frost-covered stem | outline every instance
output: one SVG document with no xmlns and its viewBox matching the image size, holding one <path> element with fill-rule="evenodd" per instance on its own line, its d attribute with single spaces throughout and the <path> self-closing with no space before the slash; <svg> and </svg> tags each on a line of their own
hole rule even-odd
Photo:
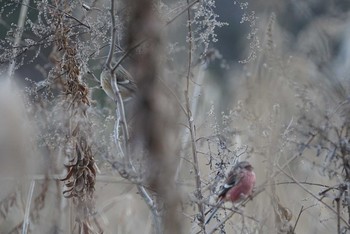
<svg viewBox="0 0 350 234">
<path fill-rule="evenodd" d="M 124 155 L 125 147 L 125 142 L 123 147 L 120 140 L 120 131 L 119 131 L 121 119 L 120 114 L 120 112 L 118 108 L 116 110 L 116 120 L 114 130 L 114 138 L 116 146 L 118 146 L 121 156 L 125 164 L 125 153 Z"/>
<path fill-rule="evenodd" d="M 206 68 L 206 64 L 203 65 L 202 64 L 195 79 L 195 81 L 196 85 L 195 85 L 191 99 L 191 108 L 192 116 L 194 119 L 197 112 L 199 96 L 200 96 L 205 73 L 204 72 Z M 190 134 L 189 133 L 189 129 L 185 128 L 187 129 L 184 129 L 184 133 L 181 135 L 183 136 L 182 141 L 182 148 L 183 150 L 186 146 L 188 142 Z M 177 167 L 175 178 L 176 181 L 178 181 L 183 164 L 185 159 L 184 156 L 182 156 Z M 187 113 L 187 112 L 188 111 L 184 112 Z"/>
<path fill-rule="evenodd" d="M 197 203 L 198 209 L 200 214 L 199 223 L 203 233 L 206 233 L 204 222 L 205 218 L 204 204 L 202 203 L 203 195 L 202 196 L 201 181 L 199 167 L 198 161 L 198 157 L 196 143 L 195 131 L 194 120 L 190 109 L 190 105 L 189 100 L 188 93 L 186 90 L 185 94 L 186 102 L 186 106 L 188 114 L 187 115 L 189 126 L 190 135 L 192 152 L 193 162 L 193 166 L 194 170 L 196 187 L 195 196 L 199 201 Z"/>
<path fill-rule="evenodd" d="M 186 87 L 187 93 L 189 90 L 189 84 L 191 72 L 192 56 L 193 45 L 191 20 L 190 7 L 188 7 L 187 10 L 187 16 L 188 38 L 189 36 L 188 43 L 189 47 L 188 56 L 188 63 L 187 80 Z M 201 87 L 204 75 L 203 70 L 204 72 L 205 65 L 200 67 L 196 82 L 195 83 L 197 84 L 194 89 L 192 97 L 191 110 L 193 119 L 197 111 L 198 101 L 197 97 L 200 95 Z M 179 164 L 177 168 L 175 176 L 175 180 L 177 181 L 184 161 L 184 157 L 181 157 L 180 160 Z M 187 143 L 189 136 L 189 130 L 185 128 L 185 131 L 182 143 L 182 149 L 184 149 Z M 189 0 L 186 0 L 188 6 L 192 6 L 196 3 L 199 1 L 194 1 L 191 3 L 189 3 Z"/>
<path fill-rule="evenodd" d="M 146 190 L 144 186 L 140 185 L 138 185 L 137 188 L 140 194 L 144 199 L 146 203 L 150 209 L 154 216 L 159 216 L 159 214 L 156 208 L 155 204 L 153 200 L 149 194 Z"/>
<path fill-rule="evenodd" d="M 17 49 L 21 40 L 23 32 L 24 25 L 27 13 L 28 8 L 29 0 L 23 0 L 21 7 L 20 13 L 17 25 L 17 30 L 15 34 L 14 41 L 12 56 L 13 57 L 10 63 L 8 70 L 8 79 L 11 79 L 12 76 L 14 71 L 16 54 L 17 53 Z"/>
<path fill-rule="evenodd" d="M 114 0 L 111 0 L 111 7 L 110 11 L 111 15 L 111 42 L 109 51 L 105 66 L 109 68 L 111 68 L 111 63 L 115 46 L 115 38 L 116 30 L 115 23 L 114 6 Z"/>
<path fill-rule="evenodd" d="M 187 85 L 186 89 L 188 93 L 189 90 L 189 84 L 191 72 L 192 56 L 192 42 L 193 44 L 192 35 L 191 17 L 190 7 L 189 9 L 188 7 L 187 12 L 187 17 L 188 35 L 188 63 L 187 80 Z M 189 0 L 186 0 L 188 5 L 189 5 Z"/>
<path fill-rule="evenodd" d="M 112 79 L 112 88 L 116 95 L 116 100 L 113 100 L 116 102 L 117 106 L 117 116 L 119 119 L 120 117 L 119 122 L 123 130 L 124 138 L 123 136 L 125 146 L 126 148 L 127 142 L 129 139 L 129 133 L 126 119 L 124 105 L 120 91 L 120 90 L 117 84 L 116 78 L 114 74 L 111 74 L 113 78 Z M 127 149 L 126 152 L 127 154 Z"/>
<path fill-rule="evenodd" d="M 30 211 L 31 203 L 34 191 L 35 184 L 35 180 L 32 180 L 30 186 L 27 198 L 26 206 L 24 216 L 22 231 L 22 234 L 26 234 L 28 230 L 29 221 Z"/>
<path fill-rule="evenodd" d="M 195 195 L 199 201 L 197 202 L 199 213 L 200 213 L 199 224 L 203 233 L 206 233 L 204 221 L 205 217 L 204 205 L 201 201 L 203 197 L 201 187 L 201 181 L 198 162 L 198 158 L 197 151 L 195 135 L 194 119 L 192 113 L 192 109 L 190 109 L 189 93 L 190 85 L 191 68 L 192 60 L 193 41 L 192 38 L 191 14 L 190 8 L 187 8 L 187 14 L 188 40 L 188 62 L 187 81 L 185 95 L 186 100 L 187 116 L 188 120 L 191 143 L 193 162 L 194 171 L 195 175 L 196 188 Z M 189 6 L 189 0 L 186 0 Z"/>
<path fill-rule="evenodd" d="M 198 104 L 199 103 L 198 101 L 201 94 L 203 81 L 204 80 L 205 72 L 206 68 L 207 70 L 207 62 L 204 62 L 200 67 L 198 72 L 192 96 L 191 109 L 191 110 L 194 116 L 196 112 L 197 114 Z"/>
<path fill-rule="evenodd" d="M 116 95 L 116 100 L 114 100 L 117 106 L 116 111 L 116 116 L 117 116 L 114 133 L 115 144 L 119 147 L 120 152 L 125 164 L 125 155 L 128 155 L 127 148 L 127 142 L 129 139 L 129 134 L 125 114 L 124 105 L 116 79 L 112 70 L 111 72 L 112 81 L 111 79 L 112 88 Z M 111 0 L 111 7 L 110 11 L 111 17 L 111 39 L 109 51 L 105 65 L 106 67 L 110 68 L 114 50 L 115 46 L 115 36 L 116 32 L 115 21 L 114 8 L 115 8 L 114 4 L 114 0 Z M 120 125 L 123 133 L 121 138 L 119 130 Z M 120 142 L 122 138 L 124 143 L 122 148 Z"/>
</svg>

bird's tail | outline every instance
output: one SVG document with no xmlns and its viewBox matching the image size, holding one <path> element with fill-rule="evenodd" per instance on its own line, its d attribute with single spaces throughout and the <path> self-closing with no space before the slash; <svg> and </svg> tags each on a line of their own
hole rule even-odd
<svg viewBox="0 0 350 234">
<path fill-rule="evenodd" d="M 222 200 L 219 201 L 215 206 L 205 213 L 205 215 L 206 215 L 211 212 L 210 216 L 209 217 L 205 223 L 205 225 L 207 225 L 215 214 L 216 214 L 217 211 L 224 202 L 223 198 Z"/>
</svg>

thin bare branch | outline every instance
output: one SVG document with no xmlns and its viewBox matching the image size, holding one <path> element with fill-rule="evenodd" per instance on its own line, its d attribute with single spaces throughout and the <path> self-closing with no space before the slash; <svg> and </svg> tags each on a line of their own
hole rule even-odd
<svg viewBox="0 0 350 234">
<path fill-rule="evenodd" d="M 33 195 L 35 186 L 35 180 L 32 180 L 30 186 L 28 193 L 26 204 L 26 206 L 25 210 L 23 223 L 22 234 L 27 234 L 28 232 L 29 221 L 30 211 L 32 200 Z"/>
<path fill-rule="evenodd" d="M 188 121 L 190 128 L 190 133 L 191 145 L 193 161 L 193 165 L 195 178 L 196 186 L 195 195 L 198 200 L 202 200 L 203 197 L 201 185 L 201 181 L 199 167 L 197 151 L 196 142 L 194 121 L 190 108 L 188 93 L 189 92 L 185 91 L 186 105 L 188 116 L 187 114 Z M 204 204 L 200 202 L 197 202 L 198 210 L 200 214 L 199 221 L 200 227 L 204 234 L 205 232 L 206 234 L 205 226 L 204 221 L 205 223 L 205 211 Z"/>
<path fill-rule="evenodd" d="M 292 176 L 287 173 L 283 168 L 278 165 L 276 165 L 279 170 L 285 175 L 296 183 L 300 187 L 306 192 L 321 203 L 335 214 L 337 215 L 338 214 L 336 210 L 333 210 L 335 209 L 324 202 L 303 185 Z M 350 226 L 348 222 L 342 217 L 340 215 L 340 219 L 346 224 L 346 226 L 350 228 Z"/>
<path fill-rule="evenodd" d="M 304 206 L 302 206 L 296 220 L 295 224 L 293 228 L 293 233 L 294 233 L 297 226 L 297 225 L 303 211 L 304 211 L 303 207 L 304 209 Z"/>
<path fill-rule="evenodd" d="M 111 0 L 111 7 L 110 11 L 111 17 L 111 42 L 107 59 L 105 65 L 107 67 L 110 69 L 111 67 L 111 63 L 113 55 L 114 49 L 115 49 L 116 33 L 115 21 L 114 8 L 114 0 Z M 114 73 L 113 71 L 112 74 Z"/>
<path fill-rule="evenodd" d="M 15 55 L 16 55 L 17 51 L 16 47 L 19 46 L 22 36 L 24 28 L 25 21 L 28 9 L 29 0 L 23 0 L 17 25 L 17 30 L 15 34 L 14 43 L 13 55 Z M 15 56 L 12 59 L 8 68 L 7 75 L 8 79 L 12 79 L 11 78 L 13 74 L 16 62 L 15 60 Z"/>
</svg>

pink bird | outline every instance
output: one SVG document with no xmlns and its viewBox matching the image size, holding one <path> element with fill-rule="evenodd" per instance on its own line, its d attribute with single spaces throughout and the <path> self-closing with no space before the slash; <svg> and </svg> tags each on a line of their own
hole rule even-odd
<svg viewBox="0 0 350 234">
<path fill-rule="evenodd" d="M 217 201 L 217 205 L 208 211 L 207 213 L 212 212 L 212 213 L 206 222 L 207 225 L 211 219 L 217 211 L 222 204 L 227 201 L 234 203 L 236 203 L 246 198 L 252 194 L 253 188 L 255 184 L 256 178 L 252 165 L 246 161 L 242 161 L 237 164 L 229 173 L 227 177 L 226 182 L 223 187 L 219 194 Z"/>
</svg>

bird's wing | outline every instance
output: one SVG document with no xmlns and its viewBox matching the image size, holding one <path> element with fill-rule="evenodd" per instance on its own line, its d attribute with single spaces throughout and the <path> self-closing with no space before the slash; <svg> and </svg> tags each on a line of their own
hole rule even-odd
<svg viewBox="0 0 350 234">
<path fill-rule="evenodd" d="M 133 79 L 130 73 L 125 69 L 121 66 L 117 69 L 116 74 L 118 84 L 122 86 L 130 91 L 135 92 L 137 88 L 136 89 L 136 84 Z"/>
<path fill-rule="evenodd" d="M 211 214 L 205 223 L 206 224 L 208 224 L 217 211 L 224 202 L 226 200 L 222 199 L 226 196 L 226 193 L 233 187 L 237 185 L 242 178 L 243 176 L 242 171 L 240 167 L 236 166 L 229 173 L 225 183 L 222 187 L 222 189 L 218 197 L 218 201 L 217 205 L 208 211 L 207 213 L 212 212 Z"/>
<path fill-rule="evenodd" d="M 125 68 L 120 65 L 120 66 L 116 71 L 117 81 L 122 83 L 123 82 L 128 82 L 133 81 L 133 79 L 131 75 Z"/>
<path fill-rule="evenodd" d="M 225 183 L 222 187 L 222 191 L 219 194 L 218 199 L 222 199 L 231 188 L 235 186 L 239 183 L 243 176 L 241 172 L 242 172 L 240 168 L 236 167 L 229 173 Z"/>
</svg>

